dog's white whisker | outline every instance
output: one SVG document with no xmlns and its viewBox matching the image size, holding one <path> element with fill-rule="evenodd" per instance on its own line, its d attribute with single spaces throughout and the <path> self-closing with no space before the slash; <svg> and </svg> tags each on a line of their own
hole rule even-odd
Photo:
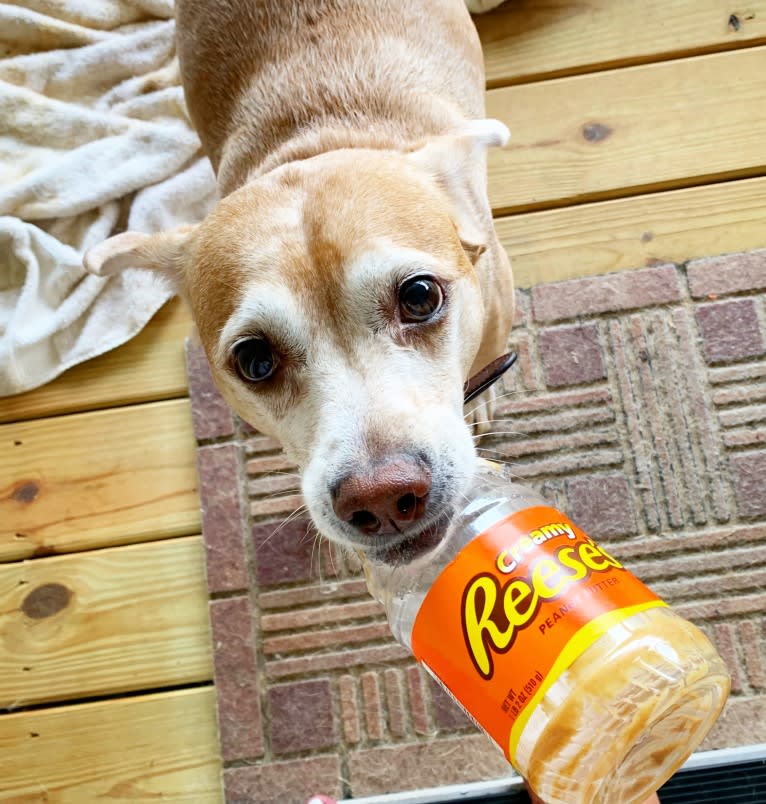
<svg viewBox="0 0 766 804">
<path fill-rule="evenodd" d="M 497 425 L 501 426 L 509 421 L 505 420 L 499 419 L 487 419 L 485 420 L 480 420 L 469 424 L 469 429 L 476 427 L 480 425 Z"/>
<path fill-rule="evenodd" d="M 500 450 L 487 447 L 477 446 L 476 449 L 477 453 L 484 453 L 489 452 L 497 454 L 504 454 Z"/>
<path fill-rule="evenodd" d="M 515 465 L 517 462 L 508 460 L 495 458 L 488 459 L 505 466 L 508 476 L 512 479 L 518 480 L 522 482 L 526 482 L 526 478 L 511 471 L 511 467 Z"/>
<path fill-rule="evenodd" d="M 473 441 L 477 441 L 491 436 L 506 435 L 504 436 L 512 435 L 517 436 L 524 437 L 528 434 L 518 431 L 504 430 L 499 430 L 472 436 Z"/>
<path fill-rule="evenodd" d="M 313 568 L 313 564 L 315 552 L 317 556 L 317 567 L 318 571 L 317 573 L 320 586 L 323 581 L 322 574 L 321 549 L 320 541 L 321 537 L 319 533 L 314 533 L 312 541 L 312 548 L 309 567 L 310 575 Z M 317 550 L 317 545 L 320 548 Z"/>
<path fill-rule="evenodd" d="M 503 399 L 515 395 L 517 395 L 524 392 L 521 390 L 512 390 L 495 396 L 493 401 L 496 402 L 501 399 Z M 485 404 L 485 401 L 480 401 L 469 410 L 464 412 L 464 417 L 468 418 Z"/>
<path fill-rule="evenodd" d="M 482 423 L 496 427 L 498 429 L 503 428 L 503 432 L 504 431 L 516 433 L 522 432 L 520 431 L 509 429 L 513 426 L 518 424 L 517 423 L 509 420 L 501 419 L 489 419 Z M 504 428 L 508 428 L 507 430 Z"/>
<path fill-rule="evenodd" d="M 334 563 L 334 559 L 333 555 L 334 551 L 331 544 L 328 548 L 328 555 L 331 567 L 332 567 L 333 573 L 337 578 L 338 573 L 337 569 Z"/>
<path fill-rule="evenodd" d="M 506 466 L 511 466 L 512 462 L 504 458 L 498 457 L 488 457 L 487 459 L 495 463 L 502 464 Z"/>
<path fill-rule="evenodd" d="M 278 535 L 283 528 L 292 521 L 308 510 L 307 505 L 303 504 L 297 508 L 281 521 L 275 530 L 262 542 L 261 547 L 269 543 L 272 538 Z M 307 525 L 307 535 L 308 533 L 308 523 Z"/>
<path fill-rule="evenodd" d="M 279 526 L 278 530 L 280 530 L 288 524 L 302 515 L 308 511 L 308 507 L 304 504 L 295 509 Z"/>
<path fill-rule="evenodd" d="M 264 500 L 270 500 L 286 494 L 291 491 L 295 492 L 297 489 L 288 489 L 281 489 L 259 497 L 259 499 Z"/>
<path fill-rule="evenodd" d="M 487 447 L 476 447 L 476 452 L 483 455 L 490 453 L 493 455 L 505 455 L 505 453 L 497 449 L 491 449 Z"/>
</svg>

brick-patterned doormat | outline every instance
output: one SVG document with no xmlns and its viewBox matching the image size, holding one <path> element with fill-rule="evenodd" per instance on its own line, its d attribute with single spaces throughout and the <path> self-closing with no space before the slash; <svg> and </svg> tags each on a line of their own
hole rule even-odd
<svg viewBox="0 0 766 804">
<path fill-rule="evenodd" d="M 662 596 L 706 631 L 730 664 L 734 695 L 704 748 L 766 742 L 766 262 L 764 251 L 537 286 L 518 293 L 519 315 L 510 343 L 519 353 L 519 365 L 506 377 L 494 435 L 485 444 L 487 455 L 508 461 L 517 477 L 534 486 L 619 555 Z M 296 473 L 274 442 L 237 421 L 214 390 L 202 351 L 192 344 L 188 353 L 191 397 L 198 451 L 224 782 L 227 804 L 302 804 L 312 792 L 351 797 L 493 778 L 509 773 L 501 757 L 391 639 L 380 607 L 368 597 L 358 568 L 313 536 L 304 515 L 287 519 L 301 504 Z"/>
</svg>

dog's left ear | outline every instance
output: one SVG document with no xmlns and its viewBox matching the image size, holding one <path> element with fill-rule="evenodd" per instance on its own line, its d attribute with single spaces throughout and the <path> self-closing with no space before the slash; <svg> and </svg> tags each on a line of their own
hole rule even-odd
<svg viewBox="0 0 766 804">
<path fill-rule="evenodd" d="M 436 137 L 410 156 L 416 165 L 426 171 L 436 180 L 451 202 L 460 239 L 471 261 L 475 263 L 486 249 L 486 233 L 491 224 L 492 215 L 487 196 L 487 178 L 486 153 L 488 148 L 505 146 L 511 136 L 509 130 L 501 121 L 492 119 L 468 121 L 464 129 L 455 134 Z"/>
<path fill-rule="evenodd" d="M 188 250 L 196 225 L 191 225 L 152 235 L 129 231 L 114 236 L 89 249 L 83 257 L 83 264 L 87 271 L 98 276 L 111 276 L 127 268 L 138 268 L 152 270 L 164 277 L 173 287 L 176 292 L 183 293 L 186 283 L 186 270 L 188 263 Z"/>
</svg>

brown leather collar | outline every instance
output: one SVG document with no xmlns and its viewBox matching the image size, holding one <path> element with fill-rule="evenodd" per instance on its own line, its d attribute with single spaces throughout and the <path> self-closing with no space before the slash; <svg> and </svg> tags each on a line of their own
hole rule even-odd
<svg viewBox="0 0 766 804">
<path fill-rule="evenodd" d="M 509 352 L 497 358 L 468 380 L 464 386 L 464 405 L 488 388 L 514 364 L 518 355 L 514 352 Z"/>
</svg>

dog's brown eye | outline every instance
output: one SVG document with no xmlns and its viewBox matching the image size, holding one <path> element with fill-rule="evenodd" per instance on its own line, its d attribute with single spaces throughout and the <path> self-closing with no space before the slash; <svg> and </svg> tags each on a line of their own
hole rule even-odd
<svg viewBox="0 0 766 804">
<path fill-rule="evenodd" d="M 427 277 L 415 277 L 403 283 L 399 293 L 399 305 L 403 322 L 423 322 L 432 317 L 442 307 L 443 297 L 441 289 L 434 279 Z"/>
<path fill-rule="evenodd" d="M 270 377 L 274 370 L 276 363 L 271 347 L 266 339 L 258 337 L 253 337 L 238 342 L 234 347 L 233 353 L 237 371 L 242 379 L 249 382 L 260 382 Z"/>
</svg>

